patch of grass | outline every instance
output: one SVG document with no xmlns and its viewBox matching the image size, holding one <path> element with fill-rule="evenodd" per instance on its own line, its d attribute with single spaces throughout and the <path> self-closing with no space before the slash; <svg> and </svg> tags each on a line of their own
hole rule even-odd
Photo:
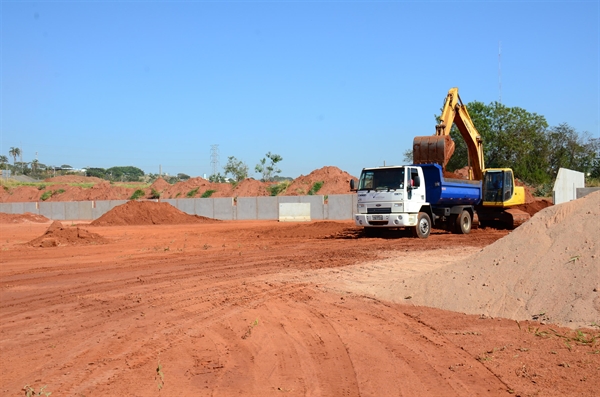
<svg viewBox="0 0 600 397">
<path fill-rule="evenodd" d="M 180 196 L 181 194 L 181 192 L 178 192 L 175 197 L 176 198 Z"/>
<path fill-rule="evenodd" d="M 145 194 L 144 190 L 138 189 L 131 195 L 130 200 L 136 200 L 144 196 Z"/>
<path fill-rule="evenodd" d="M 157 383 L 158 389 L 161 390 L 164 386 L 164 374 L 162 370 L 162 366 L 159 361 L 157 365 L 155 379 Z"/>
<path fill-rule="evenodd" d="M 52 190 L 48 190 L 41 195 L 40 199 L 43 201 L 47 200 L 48 199 L 53 196 L 53 192 Z"/>
<path fill-rule="evenodd" d="M 41 184 L 36 188 L 39 190 L 43 190 L 47 187 L 46 186 L 45 184 Z"/>
<path fill-rule="evenodd" d="M 267 189 L 271 196 L 276 196 L 280 194 L 284 193 L 291 184 L 291 181 L 285 180 L 273 185 L 268 186 Z"/>
<path fill-rule="evenodd" d="M 324 181 L 318 181 L 314 183 L 308 192 L 308 195 L 315 195 L 322 187 L 324 183 Z"/>
<path fill-rule="evenodd" d="M 153 199 L 159 199 L 161 195 L 161 193 L 156 190 L 153 188 L 152 187 L 150 198 Z"/>
<path fill-rule="evenodd" d="M 191 190 L 185 195 L 189 198 L 193 198 L 197 193 L 199 189 L 199 187 L 196 188 Z"/>
<path fill-rule="evenodd" d="M 242 337 L 242 339 L 246 339 L 246 338 L 250 337 L 250 336 L 252 332 L 253 328 L 257 326 L 259 322 L 258 321 L 258 317 L 248 328 L 246 332 Z"/>
<path fill-rule="evenodd" d="M 217 191 L 215 190 L 208 190 L 204 192 L 201 196 L 201 198 L 208 198 Z"/>
<path fill-rule="evenodd" d="M 29 385 L 25 385 L 22 390 L 25 392 L 25 396 L 27 397 L 40 396 L 49 396 L 53 393 L 45 391 L 46 385 L 41 387 L 39 391 L 40 392 L 36 392 L 34 388 L 33 388 Z"/>
<path fill-rule="evenodd" d="M 65 192 L 65 190 L 61 188 L 61 189 L 56 190 L 53 194 L 53 195 L 56 194 L 61 194 Z"/>
</svg>

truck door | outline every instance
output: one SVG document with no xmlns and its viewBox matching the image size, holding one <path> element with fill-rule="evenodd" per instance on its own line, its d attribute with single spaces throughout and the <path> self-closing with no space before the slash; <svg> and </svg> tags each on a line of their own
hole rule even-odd
<svg viewBox="0 0 600 397">
<path fill-rule="evenodd" d="M 424 182 L 421 177 L 419 177 L 418 169 L 411 167 L 407 173 L 407 197 L 409 201 L 421 202 L 425 200 L 424 193 Z"/>
</svg>

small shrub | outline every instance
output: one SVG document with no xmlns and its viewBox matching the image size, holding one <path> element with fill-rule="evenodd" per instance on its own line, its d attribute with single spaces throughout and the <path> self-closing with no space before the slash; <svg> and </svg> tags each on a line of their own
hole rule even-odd
<svg viewBox="0 0 600 397">
<path fill-rule="evenodd" d="M 176 198 L 180 196 L 181 194 L 181 192 L 178 192 L 175 197 Z"/>
<path fill-rule="evenodd" d="M 317 193 L 322 187 L 324 183 L 323 181 L 319 181 L 314 183 L 308 193 L 308 195 L 313 195 Z"/>
<path fill-rule="evenodd" d="M 153 199 L 159 199 L 161 195 L 161 193 L 156 190 L 153 188 L 152 187 L 150 198 Z"/>
<path fill-rule="evenodd" d="M 53 193 L 53 195 L 56 194 L 61 194 L 65 192 L 65 190 L 61 188 L 62 189 L 59 189 Z"/>
<path fill-rule="evenodd" d="M 131 195 L 130 200 L 136 200 L 144 196 L 145 194 L 144 190 L 138 189 Z"/>
<path fill-rule="evenodd" d="M 267 189 L 269 192 L 271 196 L 276 196 L 280 194 L 284 193 L 291 184 L 291 181 L 286 180 L 276 184 L 268 186 Z"/>
<path fill-rule="evenodd" d="M 41 195 L 40 199 L 43 201 L 47 200 L 48 199 L 53 196 L 53 192 L 52 190 L 48 190 Z"/>
<path fill-rule="evenodd" d="M 212 194 L 216 192 L 216 190 L 208 190 L 204 192 L 201 196 L 201 198 L 209 198 Z"/>
<path fill-rule="evenodd" d="M 46 185 L 42 184 L 38 186 L 37 189 L 40 190 L 44 190 L 46 187 Z"/>
<path fill-rule="evenodd" d="M 188 198 L 193 198 L 197 193 L 199 189 L 199 187 L 196 188 L 188 192 L 186 195 Z"/>
</svg>

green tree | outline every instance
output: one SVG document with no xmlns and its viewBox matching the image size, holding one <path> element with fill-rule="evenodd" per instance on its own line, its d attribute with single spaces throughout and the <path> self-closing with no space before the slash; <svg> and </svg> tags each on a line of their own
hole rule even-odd
<svg viewBox="0 0 600 397">
<path fill-rule="evenodd" d="M 16 159 L 21 153 L 21 152 L 20 148 L 16 147 L 11 147 L 9 151 L 9 155 L 13 157 L 13 167 L 17 168 L 16 167 Z"/>
<path fill-rule="evenodd" d="M 3 169 L 7 169 L 8 159 L 8 157 L 4 155 L 0 155 L 0 168 Z"/>
<path fill-rule="evenodd" d="M 547 121 L 544 117 L 535 113 L 531 113 L 519 107 L 509 107 L 497 102 L 486 105 L 480 102 L 473 102 L 466 104 L 470 115 L 483 140 L 485 168 L 512 168 L 516 177 L 530 183 L 544 183 L 550 180 L 548 173 L 548 142 L 546 138 Z M 455 125 L 450 134 L 456 145 L 455 153 L 448 164 L 447 169 L 452 171 L 467 165 L 468 159 L 466 145 Z"/>
<path fill-rule="evenodd" d="M 262 174 L 261 180 L 264 182 L 268 182 L 273 180 L 276 175 L 282 171 L 275 165 L 284 159 L 280 155 L 269 152 L 266 154 L 266 158 L 261 159 L 259 164 L 255 165 L 255 172 Z M 271 162 L 267 165 L 267 159 Z"/>
<path fill-rule="evenodd" d="M 237 183 L 248 177 L 248 166 L 241 161 L 236 159 L 234 156 L 230 156 L 226 165 L 224 168 L 225 177 L 226 175 L 231 174 L 233 179 L 235 183 Z"/>
<path fill-rule="evenodd" d="M 144 172 L 140 169 L 136 167 L 132 166 L 115 166 L 117 167 L 112 167 L 106 170 L 104 174 L 110 175 L 111 180 L 121 181 L 136 182 L 140 180 L 144 176 Z"/>
<path fill-rule="evenodd" d="M 186 174 L 182 173 L 178 173 L 177 176 L 178 179 L 182 181 L 184 181 L 190 179 L 190 176 Z"/>
<path fill-rule="evenodd" d="M 39 167 L 39 161 L 38 159 L 34 159 L 31 163 L 32 174 L 34 174 L 35 175 Z"/>
<path fill-rule="evenodd" d="M 599 139 L 592 139 L 588 133 L 581 134 L 566 123 L 563 123 L 558 126 L 549 128 L 547 136 L 549 148 L 549 171 L 554 179 L 557 175 L 560 167 L 583 172 L 587 174 L 591 172 L 597 156 Z"/>
<path fill-rule="evenodd" d="M 211 182 L 216 183 L 222 183 L 226 182 L 226 180 L 225 176 L 224 176 L 219 173 L 215 174 L 210 175 L 208 180 Z"/>
<path fill-rule="evenodd" d="M 86 176 L 93 177 L 102 178 L 100 179 L 105 179 L 106 175 L 106 171 L 104 168 L 90 167 L 86 167 Z"/>
</svg>

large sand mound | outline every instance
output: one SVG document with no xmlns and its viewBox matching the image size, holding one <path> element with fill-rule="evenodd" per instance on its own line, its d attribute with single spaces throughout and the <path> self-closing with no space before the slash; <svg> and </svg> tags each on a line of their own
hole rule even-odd
<svg viewBox="0 0 600 397">
<path fill-rule="evenodd" d="M 106 213 L 89 224 L 93 226 L 141 225 L 147 225 L 158 224 L 162 225 L 219 222 L 218 220 L 185 213 L 167 203 L 161 202 L 139 201 L 129 201 L 126 203 L 116 207 Z"/>
<path fill-rule="evenodd" d="M 595 192 L 581 199 L 547 208 L 537 213 L 531 220 L 503 238 L 460 263 L 456 263 L 407 281 L 407 289 L 416 304 L 472 314 L 481 314 L 518 320 L 537 319 L 569 326 L 587 326 L 600 323 L 600 299 L 599 295 L 600 263 L 600 192 Z"/>
</svg>

